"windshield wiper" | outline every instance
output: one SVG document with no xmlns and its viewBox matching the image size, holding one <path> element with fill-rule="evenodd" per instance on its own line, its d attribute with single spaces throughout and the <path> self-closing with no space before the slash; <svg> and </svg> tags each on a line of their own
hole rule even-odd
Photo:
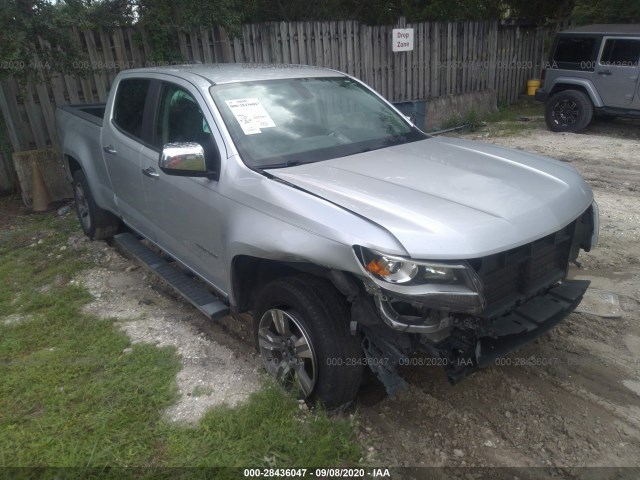
<svg viewBox="0 0 640 480">
<path fill-rule="evenodd" d="M 257 168 L 261 170 L 263 169 L 267 169 L 284 168 L 300 165 L 304 162 L 302 162 L 298 160 L 291 160 L 282 163 L 270 164 L 258 167 Z"/>
</svg>

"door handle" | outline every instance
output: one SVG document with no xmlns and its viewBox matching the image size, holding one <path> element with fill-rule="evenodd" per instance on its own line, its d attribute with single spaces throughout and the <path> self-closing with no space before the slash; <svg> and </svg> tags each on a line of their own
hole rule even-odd
<svg viewBox="0 0 640 480">
<path fill-rule="evenodd" d="M 142 173 L 146 176 L 150 177 L 151 178 L 157 179 L 159 178 L 159 174 L 157 173 L 153 167 L 148 167 L 144 169 L 142 169 Z"/>
<path fill-rule="evenodd" d="M 115 155 L 117 152 L 113 146 L 109 145 L 107 146 L 103 146 L 103 151 L 106 153 L 111 155 Z"/>
<path fill-rule="evenodd" d="M 598 72 L 598 75 L 604 75 L 608 76 L 612 75 L 612 72 L 608 70 L 603 70 Z"/>
</svg>

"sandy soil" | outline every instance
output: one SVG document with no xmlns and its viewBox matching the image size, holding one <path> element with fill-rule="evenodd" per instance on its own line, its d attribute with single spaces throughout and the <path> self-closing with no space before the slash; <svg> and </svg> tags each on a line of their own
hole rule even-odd
<svg viewBox="0 0 640 480">
<path fill-rule="evenodd" d="M 545 337 L 509 356 L 510 366 L 495 366 L 479 372 L 454 387 L 449 385 L 439 367 L 418 367 L 402 370 L 411 389 L 395 398 L 389 398 L 375 381 L 362 389 L 357 407 L 358 435 L 369 450 L 369 458 L 382 466 L 513 467 L 540 467 L 533 476 L 542 479 L 555 468 L 590 466 L 640 466 L 640 266 L 640 164 L 638 158 L 640 123 L 617 121 L 610 123 L 596 122 L 585 134 L 554 134 L 547 131 L 540 118 L 531 118 L 532 129 L 516 136 L 491 137 L 481 130 L 464 137 L 545 154 L 571 163 L 590 182 L 601 209 L 601 244 L 596 250 L 579 258 L 582 268 L 572 268 L 572 277 L 590 279 L 594 292 L 606 291 L 618 293 L 623 316 L 615 319 L 575 313 Z M 210 325 L 198 312 L 175 298 L 146 274 L 99 241 L 92 247 L 98 266 L 79 279 L 94 295 L 96 301 L 87 307 L 93 313 L 121 318 L 120 325 L 134 340 L 175 346 L 186 362 L 178 377 L 182 399 L 167 415 L 177 421 L 194 422 L 213 404 L 239 402 L 260 383 L 260 367 L 242 329 L 232 334 L 222 326 Z M 494 472 L 490 475 L 514 479 L 513 472 Z M 462 471 L 461 478 L 474 478 L 475 473 Z M 563 473 L 570 478 L 576 475 L 567 470 Z M 524 471 L 515 478 L 529 478 Z"/>
</svg>

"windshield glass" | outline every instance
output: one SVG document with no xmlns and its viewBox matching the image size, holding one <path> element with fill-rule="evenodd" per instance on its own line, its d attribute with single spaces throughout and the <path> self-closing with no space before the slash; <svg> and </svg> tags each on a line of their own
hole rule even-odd
<svg viewBox="0 0 640 480">
<path fill-rule="evenodd" d="M 370 91 L 351 79 L 343 77 L 291 79 L 249 82 L 212 86 L 211 93 L 244 162 L 252 168 L 276 168 L 331 159 L 424 139 L 426 135 L 408 124 L 405 120 Z"/>
</svg>

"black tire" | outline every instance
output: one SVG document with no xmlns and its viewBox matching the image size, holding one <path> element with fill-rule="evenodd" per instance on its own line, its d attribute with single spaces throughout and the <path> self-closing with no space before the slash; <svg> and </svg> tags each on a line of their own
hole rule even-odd
<svg viewBox="0 0 640 480">
<path fill-rule="evenodd" d="M 586 94 L 577 90 L 566 90 L 554 94 L 547 102 L 545 106 L 545 121 L 549 130 L 556 132 L 577 132 L 583 130 L 591 121 L 593 117 L 593 104 Z"/>
<path fill-rule="evenodd" d="M 120 221 L 115 215 L 97 206 L 94 199 L 85 176 L 82 170 L 77 170 L 73 176 L 73 187 L 76 210 L 81 227 L 85 235 L 93 240 L 105 240 L 110 238 L 117 233 L 120 227 Z"/>
<path fill-rule="evenodd" d="M 357 396 L 363 374 L 361 340 L 360 336 L 351 335 L 349 328 L 349 307 L 343 296 L 326 280 L 309 275 L 297 275 L 272 281 L 259 291 L 254 310 L 254 330 L 255 340 L 268 372 L 275 376 L 282 372 L 281 383 L 296 390 L 311 406 L 319 402 L 324 408 L 331 410 L 343 409 L 349 406 Z M 277 345 L 290 337 L 295 345 L 301 345 L 306 354 L 298 353 L 298 347 L 289 344 L 288 357 L 284 357 L 287 346 L 279 350 L 272 345 Z M 300 380 L 301 376 L 311 378 L 311 368 L 309 357 L 309 349 L 315 364 L 315 376 L 312 387 Z M 279 332 L 274 326 L 278 314 L 289 324 L 288 332 Z M 285 374 L 282 365 L 288 359 L 295 364 Z M 305 347 L 305 337 L 308 343 Z"/>
</svg>

